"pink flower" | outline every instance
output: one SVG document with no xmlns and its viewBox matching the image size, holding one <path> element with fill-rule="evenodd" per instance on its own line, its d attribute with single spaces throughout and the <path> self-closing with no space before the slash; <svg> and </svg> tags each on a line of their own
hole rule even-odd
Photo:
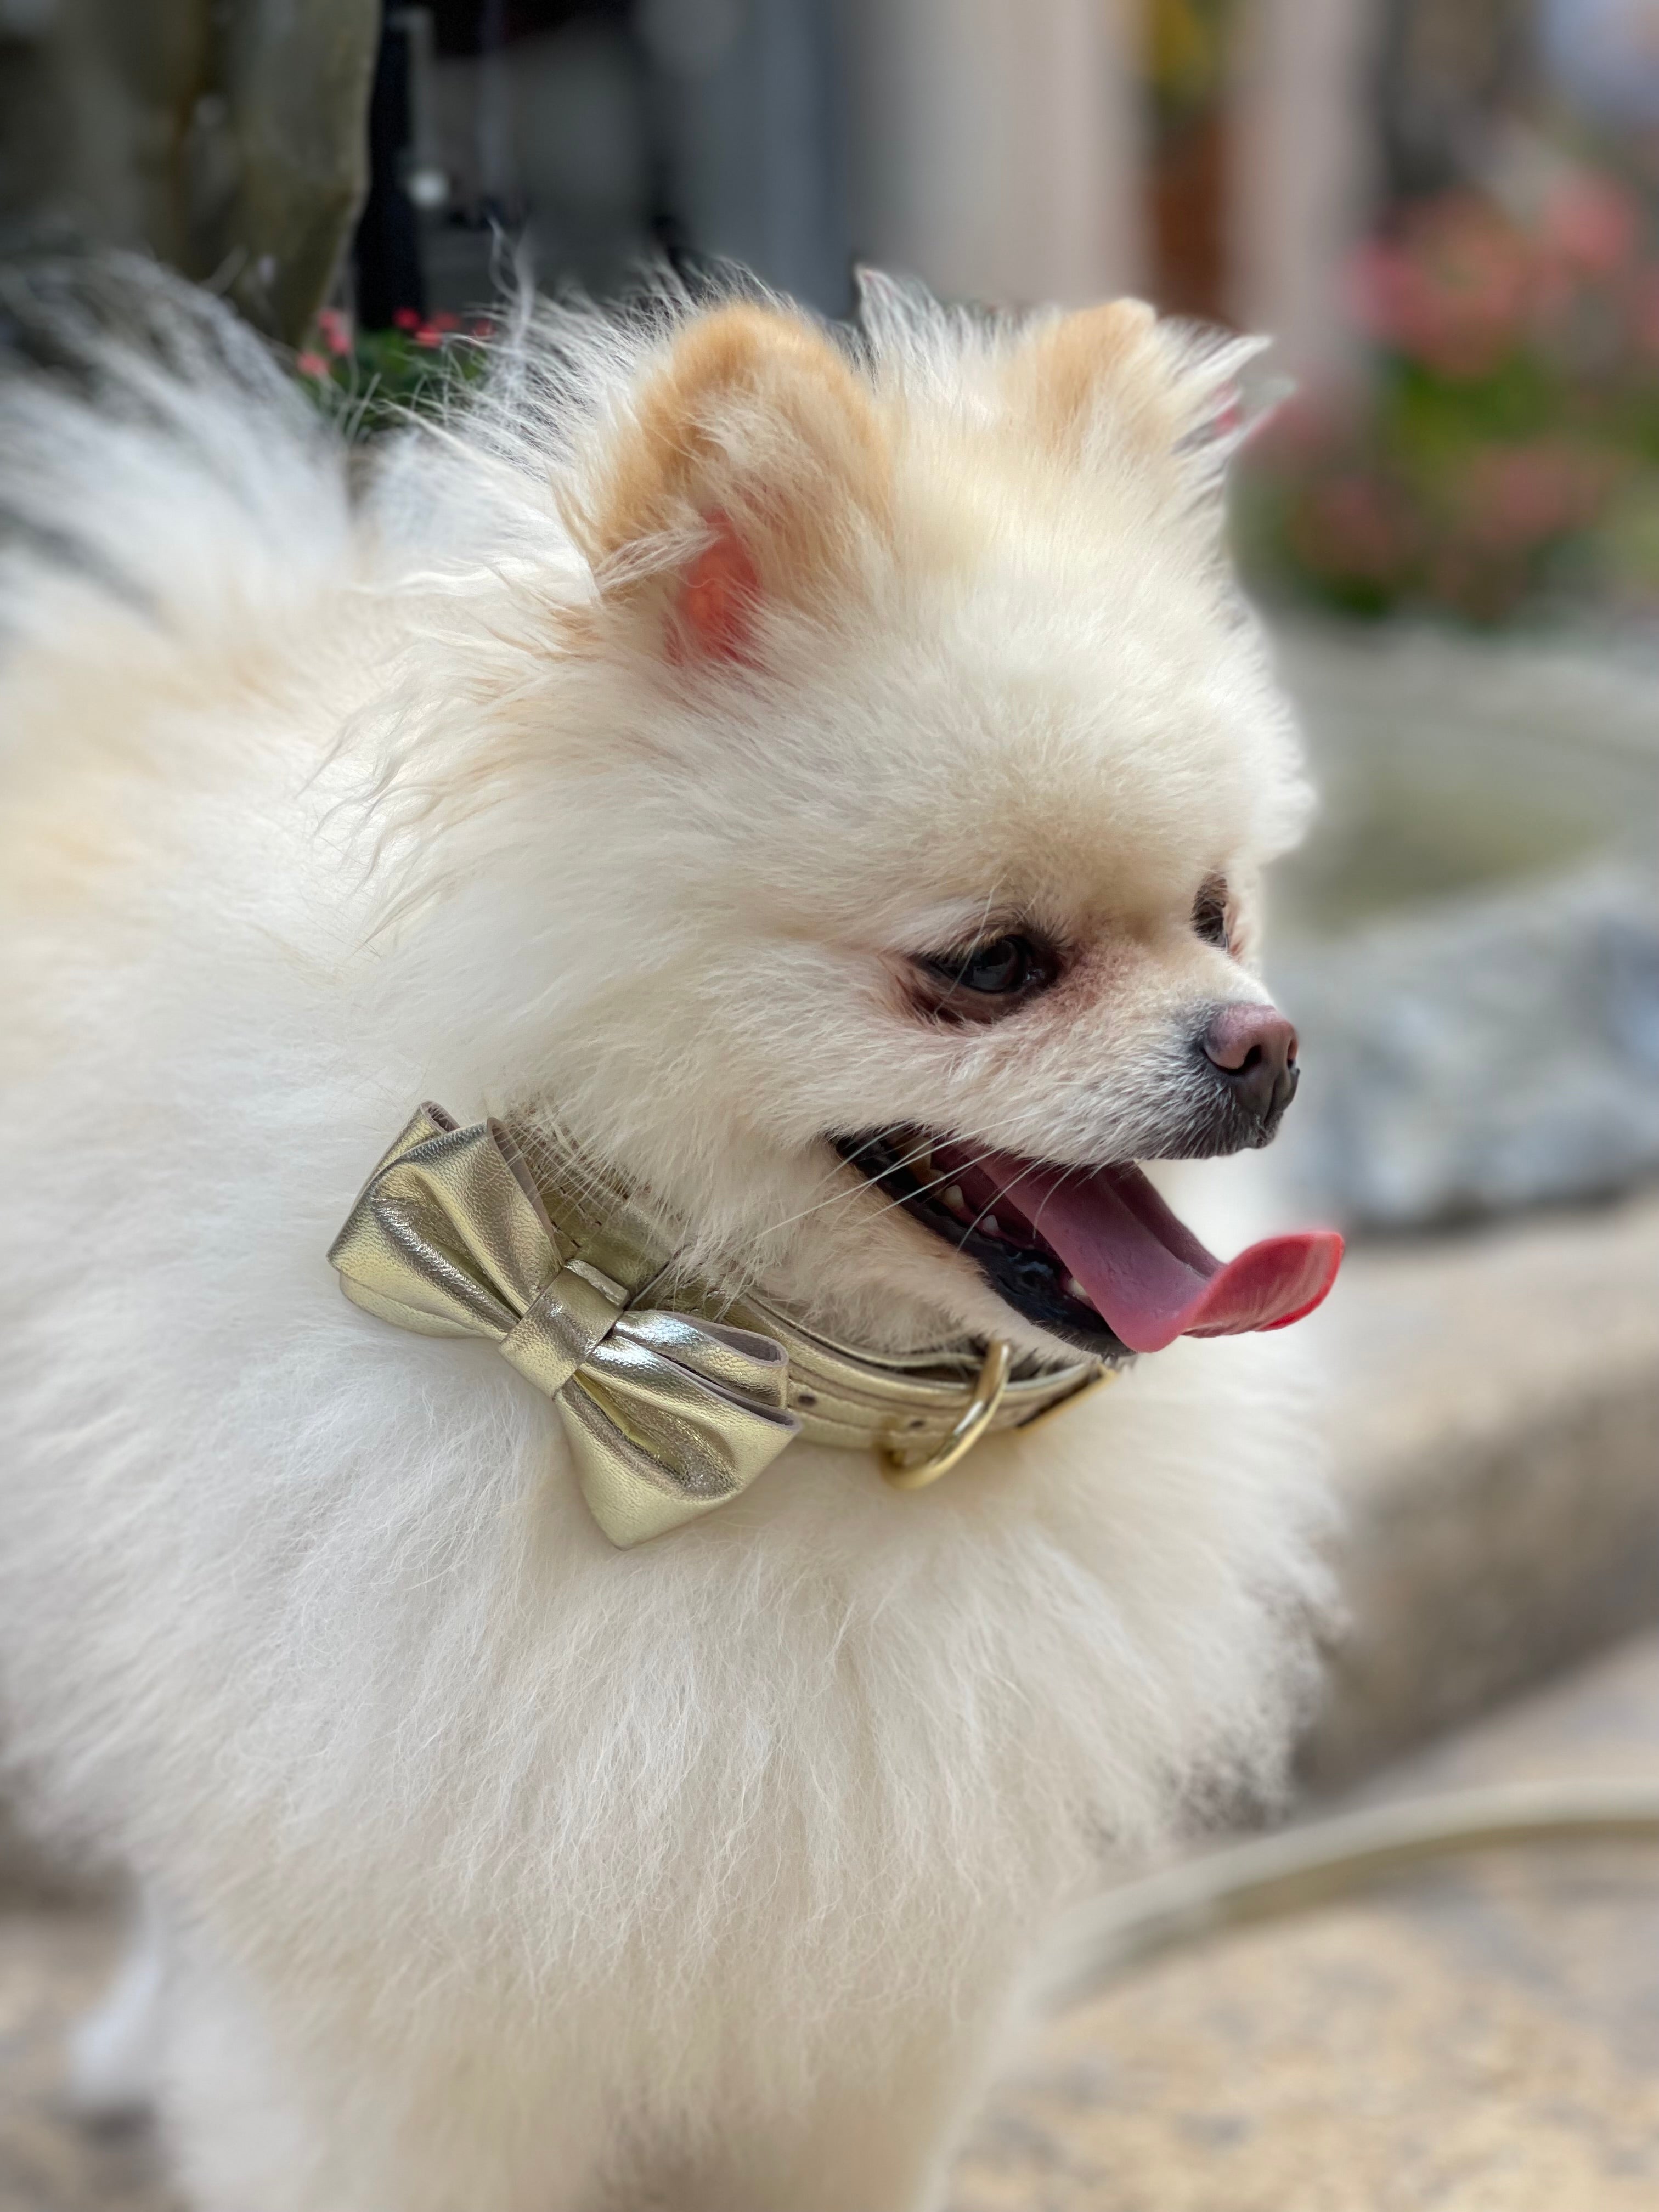
<svg viewBox="0 0 1659 2212">
<path fill-rule="evenodd" d="M 407 332 L 416 332 L 420 326 L 420 318 L 414 309 L 408 307 L 399 307 L 393 312 L 392 324 L 398 330 Z"/>
<path fill-rule="evenodd" d="M 1299 557 L 1315 572 L 1368 586 L 1389 587 L 1399 584 L 1410 567 L 1418 550 L 1418 532 L 1407 504 L 1395 487 L 1358 463 L 1311 484 L 1291 522 L 1291 536 Z"/>
<path fill-rule="evenodd" d="M 1639 289 L 1643 222 L 1637 204 L 1618 185 L 1590 173 L 1577 173 L 1554 192 L 1541 214 L 1534 241 L 1531 318 L 1540 344 L 1552 352 L 1563 352 L 1568 366 L 1589 367 L 1583 348 L 1605 355 L 1635 304 L 1632 295 Z"/>
<path fill-rule="evenodd" d="M 1637 289 L 1632 316 L 1633 333 L 1637 344 L 1649 356 L 1659 356 L 1659 271 L 1644 271 Z"/>
<path fill-rule="evenodd" d="M 1527 240 L 1503 215 L 1473 195 L 1459 193 L 1430 203 L 1411 217 L 1397 240 L 1374 242 L 1360 252 L 1353 272 L 1354 306 L 1362 326 L 1383 343 L 1447 377 L 1462 381 L 1492 374 L 1518 342 L 1524 327 L 1530 270 Z"/>
<path fill-rule="evenodd" d="M 424 324 L 418 326 L 414 332 L 416 344 L 424 349 L 432 349 L 440 347 L 442 343 L 442 331 L 430 324 Z"/>
<path fill-rule="evenodd" d="M 350 353 L 352 342 L 349 324 L 346 316 L 337 308 L 325 307 L 319 311 L 316 320 L 318 329 L 330 352 L 337 356 Z"/>
<path fill-rule="evenodd" d="M 1611 276 L 1629 266 L 1640 246 L 1641 217 L 1634 199 L 1611 179 L 1587 172 L 1577 172 L 1553 193 L 1544 209 L 1539 231 L 1540 245 L 1574 270 L 1594 276 Z"/>
<path fill-rule="evenodd" d="M 430 326 L 441 332 L 453 331 L 459 328 L 459 317 L 447 311 L 435 311 L 428 319 Z"/>
<path fill-rule="evenodd" d="M 1470 548 L 1495 554 L 1527 553 L 1584 528 L 1595 519 L 1620 471 L 1612 457 L 1560 440 L 1538 439 L 1525 442 L 1489 447 L 1470 457 L 1453 485 L 1453 505 L 1461 536 Z"/>
<path fill-rule="evenodd" d="M 329 361 L 312 349 L 300 352 L 297 357 L 296 367 L 301 374 L 312 378 L 327 379 L 331 373 Z"/>
<path fill-rule="evenodd" d="M 1247 450 L 1252 465 L 1303 473 L 1352 441 L 1358 427 L 1348 399 L 1316 389 L 1296 392 L 1267 415 L 1248 441 Z"/>
</svg>

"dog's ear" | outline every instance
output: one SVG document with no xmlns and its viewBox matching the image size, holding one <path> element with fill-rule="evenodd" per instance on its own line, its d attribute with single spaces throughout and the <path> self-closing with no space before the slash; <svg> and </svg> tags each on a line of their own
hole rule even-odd
<svg viewBox="0 0 1659 2212">
<path fill-rule="evenodd" d="M 1033 425 L 1049 451 L 1072 469 L 1129 456 L 1167 479 L 1204 489 L 1218 482 L 1223 465 L 1249 426 L 1239 376 L 1267 342 L 1159 319 L 1151 306 L 1134 299 L 1122 299 L 1038 324 L 1015 349 L 1009 360 L 1006 386 L 1014 411 Z"/>
<path fill-rule="evenodd" d="M 805 319 L 751 305 L 732 305 L 689 324 L 641 390 L 574 526 L 605 598 L 640 606 L 660 624 L 662 647 L 672 659 L 743 660 L 750 658 L 759 611 L 769 601 L 817 613 L 855 585 L 888 524 L 890 454 L 870 390 L 844 356 Z"/>
<path fill-rule="evenodd" d="M 1048 446 L 1073 460 L 1081 459 L 1099 417 L 1108 410 L 1126 435 L 1149 447 L 1166 444 L 1168 395 L 1154 309 L 1141 301 L 1125 298 L 1038 324 L 1017 348 L 1010 362 L 1008 385 L 1016 411 L 1025 416 Z"/>
</svg>

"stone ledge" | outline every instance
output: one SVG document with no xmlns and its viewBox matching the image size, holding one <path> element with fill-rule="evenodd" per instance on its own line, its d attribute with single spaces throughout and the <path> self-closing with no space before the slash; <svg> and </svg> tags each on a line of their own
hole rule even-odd
<svg viewBox="0 0 1659 2212">
<path fill-rule="evenodd" d="M 1428 1243 L 1364 1248 L 1354 1255 L 1335 1298 L 1308 1327 L 1311 1346 L 1332 1381 L 1334 1455 L 1347 1522 L 1337 1560 L 1350 1626 L 1330 1656 L 1328 1697 L 1304 1750 L 1304 1772 L 1315 1788 L 1338 1786 L 1659 1616 L 1659 1196 L 1650 1192 L 1606 1210 L 1544 1217 Z"/>
</svg>

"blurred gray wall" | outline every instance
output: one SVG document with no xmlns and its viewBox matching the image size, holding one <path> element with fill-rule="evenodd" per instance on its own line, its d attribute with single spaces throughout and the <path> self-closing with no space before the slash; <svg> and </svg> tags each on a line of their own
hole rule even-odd
<svg viewBox="0 0 1659 2212">
<path fill-rule="evenodd" d="M 668 195 L 700 251 L 738 260 L 772 283 L 833 314 L 847 311 L 850 251 L 843 154 L 848 125 L 842 42 L 832 0 L 641 0 L 638 30 L 651 64 Z"/>
</svg>

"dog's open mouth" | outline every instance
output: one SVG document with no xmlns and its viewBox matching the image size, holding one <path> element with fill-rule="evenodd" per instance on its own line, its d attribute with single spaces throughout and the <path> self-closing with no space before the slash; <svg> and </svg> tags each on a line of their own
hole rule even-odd
<svg viewBox="0 0 1659 2212">
<path fill-rule="evenodd" d="M 1344 1244 L 1334 1231 L 1303 1231 L 1266 1238 L 1225 1263 L 1209 1252 L 1173 1213 L 1140 1170 L 1131 1163 L 1085 1170 L 989 1152 L 915 1129 L 894 1129 L 872 1136 L 835 1139 L 842 1156 L 924 1227 L 973 1260 L 992 1288 L 1024 1319 L 1105 1359 L 1162 1349 L 1180 1334 L 1218 1335 L 1285 1328 L 1321 1304 L 1334 1281 Z"/>
</svg>

